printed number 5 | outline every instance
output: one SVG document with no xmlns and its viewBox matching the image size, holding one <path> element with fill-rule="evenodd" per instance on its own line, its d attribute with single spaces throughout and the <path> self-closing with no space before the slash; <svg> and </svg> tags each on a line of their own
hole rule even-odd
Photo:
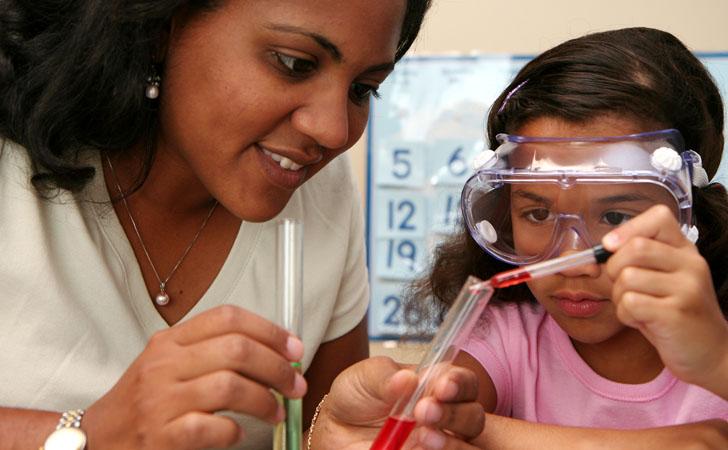
<svg viewBox="0 0 728 450">
<path fill-rule="evenodd" d="M 409 160 L 409 156 L 412 150 L 408 149 L 399 148 L 394 150 L 393 155 L 393 175 L 395 178 L 402 179 L 407 178 L 411 174 L 412 168 L 411 163 Z"/>
</svg>

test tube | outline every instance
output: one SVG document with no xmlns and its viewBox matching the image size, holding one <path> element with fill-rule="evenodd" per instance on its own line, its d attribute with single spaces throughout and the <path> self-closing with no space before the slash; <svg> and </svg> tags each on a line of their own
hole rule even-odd
<svg viewBox="0 0 728 450">
<path fill-rule="evenodd" d="M 414 410 L 416 403 L 424 396 L 431 395 L 435 381 L 438 377 L 450 364 L 457 354 L 460 346 L 468 336 L 493 294 L 493 288 L 486 282 L 470 275 L 463 286 L 434 337 L 430 347 L 417 368 L 418 384 L 412 394 L 398 400 L 369 450 L 399 450 L 405 442 L 415 425 Z"/>
<path fill-rule="evenodd" d="M 302 306 L 303 282 L 302 278 L 303 258 L 303 226 L 301 222 L 293 219 L 283 219 L 278 222 L 277 231 L 277 254 L 278 262 L 277 275 L 278 319 L 281 326 L 300 338 L 302 330 Z M 302 439 L 302 399 L 282 399 L 286 415 L 285 421 L 277 425 L 274 434 L 274 450 L 300 450 Z M 293 361 L 292 366 L 300 371 L 300 363 Z"/>
</svg>

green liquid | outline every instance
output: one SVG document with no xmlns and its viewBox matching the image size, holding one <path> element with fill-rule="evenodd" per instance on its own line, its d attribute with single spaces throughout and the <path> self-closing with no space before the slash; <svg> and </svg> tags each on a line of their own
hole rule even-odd
<svg viewBox="0 0 728 450">
<path fill-rule="evenodd" d="M 284 406 L 286 411 L 285 428 L 285 450 L 301 450 L 302 432 L 302 399 L 284 399 Z"/>
<path fill-rule="evenodd" d="M 301 450 L 302 438 L 302 399 L 288 399 L 283 397 L 276 393 L 276 397 L 282 402 L 286 413 L 286 417 L 284 421 L 276 425 L 273 438 L 273 450 Z M 300 370 L 300 363 L 295 362 L 290 364 L 296 369 Z"/>
</svg>

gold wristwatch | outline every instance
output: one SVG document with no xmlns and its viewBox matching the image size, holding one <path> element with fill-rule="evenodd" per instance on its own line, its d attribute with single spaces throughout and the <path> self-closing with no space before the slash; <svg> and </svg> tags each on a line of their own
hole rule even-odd
<svg viewBox="0 0 728 450">
<path fill-rule="evenodd" d="M 49 435 L 44 444 L 39 450 L 84 450 L 86 446 L 86 435 L 80 427 L 80 423 L 85 411 L 81 409 L 70 410 L 63 413 L 55 430 Z"/>
</svg>

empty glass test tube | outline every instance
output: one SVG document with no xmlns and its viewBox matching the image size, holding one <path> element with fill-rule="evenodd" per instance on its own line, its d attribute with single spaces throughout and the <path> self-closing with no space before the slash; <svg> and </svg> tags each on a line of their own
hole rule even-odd
<svg viewBox="0 0 728 450">
<path fill-rule="evenodd" d="M 301 222 L 293 219 L 283 219 L 278 222 L 277 231 L 277 299 L 278 309 L 277 316 L 280 325 L 300 338 L 302 331 L 303 259 L 303 226 Z M 282 399 L 286 413 L 286 420 L 277 425 L 274 434 L 274 450 L 300 450 L 302 439 L 302 399 Z M 294 362 L 292 366 L 300 371 L 300 363 Z"/>
<path fill-rule="evenodd" d="M 415 426 L 414 409 L 417 402 L 423 397 L 431 394 L 434 387 L 434 382 L 443 371 L 450 366 L 451 361 L 455 358 L 461 345 L 468 336 L 493 294 L 493 289 L 488 283 L 471 276 L 466 281 L 434 337 L 430 347 L 416 370 L 419 379 L 417 387 L 410 396 L 400 398 L 393 408 L 388 418 L 369 450 L 399 450 L 402 446 Z"/>
</svg>

